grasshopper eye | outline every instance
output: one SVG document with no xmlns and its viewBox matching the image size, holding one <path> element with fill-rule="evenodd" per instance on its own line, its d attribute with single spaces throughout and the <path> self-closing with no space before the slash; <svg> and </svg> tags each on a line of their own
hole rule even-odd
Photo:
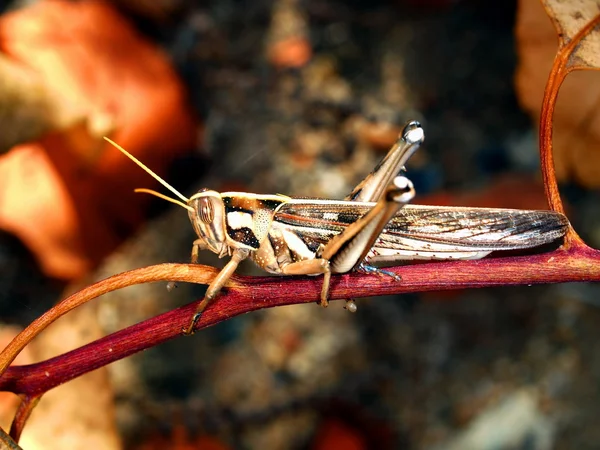
<svg viewBox="0 0 600 450">
<path fill-rule="evenodd" d="M 212 204 L 208 198 L 200 198 L 198 206 L 198 215 L 201 221 L 207 224 L 214 222 L 214 208 Z"/>
</svg>

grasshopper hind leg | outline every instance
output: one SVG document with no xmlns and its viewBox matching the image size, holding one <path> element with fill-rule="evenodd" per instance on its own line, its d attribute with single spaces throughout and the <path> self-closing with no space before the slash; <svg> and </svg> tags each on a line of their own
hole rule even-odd
<svg viewBox="0 0 600 450">
<path fill-rule="evenodd" d="M 332 273 L 346 273 L 360 266 L 385 226 L 398 210 L 414 197 L 414 188 L 411 182 L 407 178 L 399 176 L 394 179 L 394 183 L 386 188 L 384 194 L 368 212 L 350 225 L 342 232 L 334 237 L 317 252 L 317 258 L 313 260 L 307 260 L 292 264 L 286 267 L 284 273 L 293 274 L 315 274 L 324 273 L 320 302 L 321 306 L 326 307 L 328 303 L 329 284 Z M 349 306 L 349 310 L 355 309 L 355 305 Z M 316 263 L 319 267 L 313 267 Z"/>
</svg>

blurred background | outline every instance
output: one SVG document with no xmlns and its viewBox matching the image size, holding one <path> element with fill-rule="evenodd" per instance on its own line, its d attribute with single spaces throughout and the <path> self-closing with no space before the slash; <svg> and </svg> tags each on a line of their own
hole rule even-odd
<svg viewBox="0 0 600 450">
<path fill-rule="evenodd" d="M 547 209 L 540 177 L 536 126 L 545 82 L 556 48 L 556 34 L 538 1 L 484 2 L 472 0 L 383 1 L 285 0 L 238 1 L 118 0 L 109 1 L 0 1 L 0 345 L 67 294 L 115 273 L 162 262 L 188 262 L 194 236 L 185 211 L 158 199 L 132 193 L 133 187 L 159 188 L 146 174 L 101 139 L 108 135 L 189 196 L 200 188 L 342 198 L 383 158 L 407 119 L 422 121 L 426 142 L 408 164 L 408 175 L 418 189 L 416 203 Z M 236 317 L 190 337 L 177 339 L 94 372 L 49 392 L 34 412 L 21 441 L 24 448 L 165 449 L 528 449 L 599 448 L 600 357 L 595 354 L 595 340 L 600 337 L 599 288 L 588 283 L 429 293 L 357 300 L 358 314 L 351 315 L 336 301 L 326 311 L 314 305 L 281 307 Z M 594 122 L 600 83 L 592 72 L 569 75 L 556 115 L 556 163 L 569 218 L 589 245 L 600 246 L 600 159 Z M 61 319 L 22 354 L 18 363 L 27 364 L 57 355 L 149 317 L 202 297 L 204 286 L 181 285 L 170 294 L 163 283 L 128 288 L 103 297 Z M 1 426 L 7 427 L 17 400 L 11 395 L 0 397 Z M 208 253 L 200 262 L 217 266 L 224 263 Z M 261 274 L 250 262 L 240 269 L 244 274 Z"/>
</svg>

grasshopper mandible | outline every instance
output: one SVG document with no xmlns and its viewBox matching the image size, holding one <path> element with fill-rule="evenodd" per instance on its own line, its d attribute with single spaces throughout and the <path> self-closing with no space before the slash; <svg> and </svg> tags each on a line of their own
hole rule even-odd
<svg viewBox="0 0 600 450">
<path fill-rule="evenodd" d="M 204 310 L 219 293 L 242 260 L 249 258 L 267 272 L 284 275 L 324 275 L 319 303 L 326 308 L 331 275 L 355 270 L 400 277 L 369 265 L 371 263 L 418 259 L 479 259 L 494 251 L 526 249 L 554 242 L 565 235 L 569 222 L 564 215 L 551 211 L 406 205 L 415 195 L 412 182 L 399 174 L 408 160 L 424 140 L 424 132 L 419 123 L 414 121 L 408 123 L 387 155 L 363 181 L 343 201 L 293 198 L 282 195 L 266 195 L 238 192 L 219 193 L 205 188 L 188 199 L 112 140 L 107 140 L 182 200 L 174 199 L 148 189 L 135 189 L 174 203 L 188 210 L 190 220 L 198 238 L 193 243 L 191 260 L 195 264 L 200 250 L 208 249 L 221 257 L 230 256 L 230 260 L 211 283 L 184 333 L 191 334 Z"/>
</svg>

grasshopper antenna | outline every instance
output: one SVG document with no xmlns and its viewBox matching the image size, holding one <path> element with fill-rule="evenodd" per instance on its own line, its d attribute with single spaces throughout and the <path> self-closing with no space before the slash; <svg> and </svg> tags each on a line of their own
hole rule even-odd
<svg viewBox="0 0 600 450">
<path fill-rule="evenodd" d="M 105 140 L 111 144 L 134 162 L 174 194 L 181 199 L 186 203 L 185 207 L 188 209 L 187 203 L 189 202 L 189 199 L 187 198 L 178 191 L 164 180 L 131 154 L 122 147 L 107 137 L 104 137 Z M 157 193 L 158 192 L 147 190 L 139 190 L 139 192 L 143 192 L 150 193 L 164 199 L 172 202 L 178 204 L 176 200 L 170 198 Z"/>
<path fill-rule="evenodd" d="M 194 212 L 195 210 L 190 206 L 176 199 L 167 196 L 160 193 L 156 191 L 144 188 L 136 188 L 133 192 L 140 193 L 146 193 L 157 197 L 167 201 L 173 203 L 186 209 L 189 211 Z"/>
</svg>

